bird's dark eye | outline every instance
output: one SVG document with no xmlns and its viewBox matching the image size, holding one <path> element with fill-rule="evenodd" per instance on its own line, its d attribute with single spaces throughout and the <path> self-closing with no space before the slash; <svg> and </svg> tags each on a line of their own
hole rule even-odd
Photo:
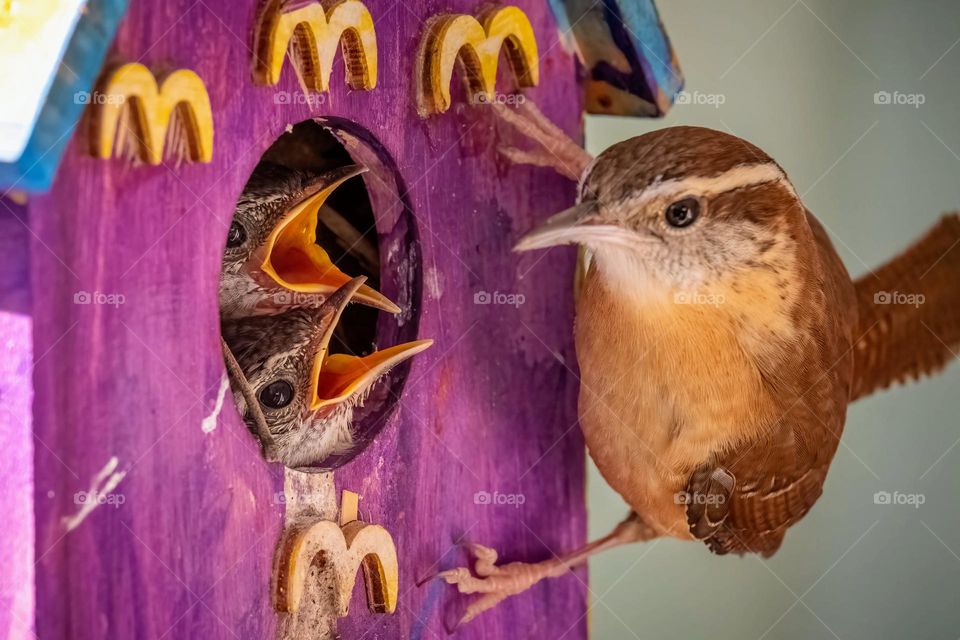
<svg viewBox="0 0 960 640">
<path fill-rule="evenodd" d="M 278 409 L 288 406 L 293 399 L 294 391 L 292 385 L 288 382 L 284 380 L 279 380 L 271 383 L 261 390 L 259 394 L 260 403 L 269 408 L 274 409 Z"/>
<path fill-rule="evenodd" d="M 680 228 L 686 227 L 693 223 L 699 216 L 700 208 L 699 201 L 693 197 L 680 200 L 673 203 L 668 206 L 665 213 L 665 217 L 668 224 L 673 227 Z"/>
<path fill-rule="evenodd" d="M 229 248 L 236 248 L 243 244 L 246 240 L 247 236 L 244 228 L 238 223 L 234 221 L 231 224 L 229 228 L 226 246 Z"/>
</svg>

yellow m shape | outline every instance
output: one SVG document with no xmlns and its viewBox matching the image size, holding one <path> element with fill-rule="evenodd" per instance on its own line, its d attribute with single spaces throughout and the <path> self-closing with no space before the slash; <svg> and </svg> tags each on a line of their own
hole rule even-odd
<svg viewBox="0 0 960 640">
<path fill-rule="evenodd" d="M 207 163 L 211 161 L 213 150 L 213 119 L 209 97 L 203 81 L 191 70 L 181 69 L 168 74 L 159 86 L 154 75 L 143 64 L 131 63 L 120 67 L 112 73 L 101 92 L 95 93 L 89 98 L 97 110 L 93 118 L 94 131 L 91 140 L 94 154 L 104 159 L 112 157 L 118 137 L 122 147 L 135 150 L 137 156 L 149 164 L 158 165 L 163 161 L 165 141 L 172 116 L 177 113 L 183 136 L 178 142 L 185 143 L 188 159 Z M 121 118 L 126 108 L 131 121 L 122 126 Z"/>
<path fill-rule="evenodd" d="M 342 41 L 348 84 L 354 89 L 374 89 L 377 81 L 377 41 L 371 14 L 361 0 L 339 0 L 326 9 L 318 2 L 285 12 L 281 0 L 271 0 L 262 12 L 258 32 L 256 57 L 254 63 L 254 77 L 259 84 L 274 85 L 278 83 L 289 43 L 293 38 L 300 56 L 300 68 L 307 86 L 316 91 L 328 91 L 333 62 Z"/>
<path fill-rule="evenodd" d="M 499 55 L 502 47 L 506 46 L 507 58 L 519 86 L 528 87 L 537 85 L 539 81 L 539 62 L 537 45 L 532 27 L 526 15 L 517 7 L 505 6 L 483 13 L 479 19 L 464 14 L 448 14 L 437 16 L 430 21 L 420 52 L 421 73 L 418 110 L 423 117 L 446 111 L 451 104 L 450 87 L 455 65 L 458 60 L 462 63 L 469 89 L 473 99 L 491 101 L 495 99 L 495 87 Z"/>
</svg>

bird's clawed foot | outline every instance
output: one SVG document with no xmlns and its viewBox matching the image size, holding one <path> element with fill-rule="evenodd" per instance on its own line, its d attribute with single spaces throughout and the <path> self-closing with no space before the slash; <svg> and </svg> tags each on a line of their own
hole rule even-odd
<svg viewBox="0 0 960 640">
<path fill-rule="evenodd" d="M 447 629 L 451 633 L 460 625 L 470 621 L 485 611 L 489 610 L 508 597 L 522 593 L 542 580 L 562 575 L 569 569 L 568 565 L 556 557 L 539 563 L 514 562 L 503 565 L 496 565 L 498 554 L 494 549 L 482 545 L 470 543 L 465 545 L 474 558 L 473 573 L 465 566 L 439 572 L 433 577 L 442 579 L 449 584 L 455 585 L 461 594 L 481 594 L 481 597 L 470 603 L 462 616 L 453 628 Z"/>
<path fill-rule="evenodd" d="M 501 104 L 493 105 L 497 116 L 520 137 L 528 140 L 531 144 L 519 147 L 509 143 L 500 145 L 499 152 L 513 163 L 549 167 L 573 181 L 577 181 L 594 158 L 575 142 L 561 129 L 549 120 L 532 101 L 526 100 L 515 109 Z"/>
</svg>

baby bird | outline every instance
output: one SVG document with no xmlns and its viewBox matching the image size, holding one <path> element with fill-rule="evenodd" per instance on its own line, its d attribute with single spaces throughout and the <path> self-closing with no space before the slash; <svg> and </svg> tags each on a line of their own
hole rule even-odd
<svg viewBox="0 0 960 640">
<path fill-rule="evenodd" d="M 351 279 L 333 264 L 328 254 L 316 242 L 318 212 L 332 192 L 345 181 L 366 171 L 364 167 L 353 165 L 336 169 L 318 176 L 287 168 L 268 162 L 260 162 L 247 184 L 239 200 L 229 229 L 221 270 L 219 297 L 221 317 L 227 319 L 275 313 L 294 306 L 315 305 Z M 383 295 L 364 284 L 356 294 L 356 301 L 392 313 L 399 313 L 399 308 Z"/>
<path fill-rule="evenodd" d="M 335 327 L 348 303 L 361 296 L 365 278 L 357 277 L 341 286 L 319 306 L 297 308 L 276 314 L 224 321 L 222 333 L 257 401 L 272 439 L 271 448 L 275 457 L 287 467 L 326 470 L 342 465 L 361 451 L 354 446 L 353 414 L 355 407 L 361 405 L 372 386 L 393 367 L 429 347 L 433 340 L 414 341 L 372 353 L 364 357 L 329 353 L 329 344 Z M 234 392 L 238 408 L 252 430 L 256 433 L 255 419 L 243 393 Z"/>
<path fill-rule="evenodd" d="M 609 535 L 573 553 L 538 564 L 516 562 L 498 567 L 494 550 L 474 544 L 475 575 L 463 567 L 439 574 L 463 592 L 484 594 L 467 608 L 463 622 L 545 578 L 559 576 L 604 548 L 666 536 L 700 542 L 716 553 L 775 553 L 789 528 L 808 512 L 820 496 L 842 432 L 848 403 L 890 384 L 932 373 L 950 361 L 960 342 L 960 217 L 951 214 L 898 258 L 855 282 L 851 280 L 821 224 L 805 207 L 783 169 L 759 148 L 732 135 L 698 127 L 673 127 L 613 145 L 584 170 L 577 205 L 523 236 L 515 249 L 527 251 L 575 242 L 591 256 L 578 293 L 575 341 L 581 376 L 578 416 L 590 454 L 607 482 L 625 499 L 634 512 Z"/>
</svg>

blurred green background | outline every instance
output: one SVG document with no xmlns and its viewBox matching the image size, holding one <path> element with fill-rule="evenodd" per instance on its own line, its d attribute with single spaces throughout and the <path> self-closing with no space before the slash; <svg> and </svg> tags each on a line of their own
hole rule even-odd
<svg viewBox="0 0 960 640">
<path fill-rule="evenodd" d="M 784 167 L 808 206 L 827 227 L 850 272 L 856 277 L 896 254 L 946 212 L 960 207 L 960 2 L 768 0 L 729 2 L 662 0 L 657 4 L 685 74 L 690 104 L 677 104 L 663 121 L 592 117 L 587 122 L 587 146 L 594 154 L 620 140 L 671 125 L 694 124 L 731 132 L 760 146 Z M 702 544 L 665 540 L 622 548 L 600 556 L 590 564 L 590 619 L 593 639 L 699 639 L 722 640 L 799 639 L 958 638 L 960 632 L 960 368 L 955 362 L 943 376 L 886 392 L 854 404 L 822 498 L 807 517 L 789 532 L 781 549 L 772 559 L 713 556 Z M 590 537 L 604 535 L 628 510 L 593 468 L 589 480 Z M 875 491 L 923 494 L 922 506 L 874 504 Z M 875 93 L 888 92 L 892 100 L 915 104 L 876 104 Z"/>
</svg>

